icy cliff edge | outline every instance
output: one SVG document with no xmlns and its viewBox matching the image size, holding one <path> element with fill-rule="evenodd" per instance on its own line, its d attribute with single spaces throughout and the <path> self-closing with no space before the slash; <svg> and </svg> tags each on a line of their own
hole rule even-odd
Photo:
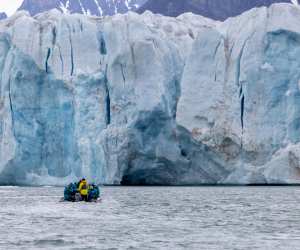
<svg viewBox="0 0 300 250">
<path fill-rule="evenodd" d="M 142 15 L 131 13 L 102 18 L 63 14 L 54 10 L 31 18 L 26 12 L 20 12 L 0 22 L 0 101 L 0 184 L 56 185 L 63 184 L 83 176 L 98 183 L 109 184 L 213 184 L 224 183 L 237 184 L 300 183 L 300 160 L 298 156 L 300 135 L 300 60 L 300 8 L 287 4 L 279 4 L 266 8 L 255 9 L 222 23 L 191 14 L 185 14 L 177 18 L 164 17 L 147 12 Z"/>
</svg>

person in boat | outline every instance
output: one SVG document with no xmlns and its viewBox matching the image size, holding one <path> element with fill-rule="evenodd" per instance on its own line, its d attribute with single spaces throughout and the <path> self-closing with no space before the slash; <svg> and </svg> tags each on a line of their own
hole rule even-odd
<svg viewBox="0 0 300 250">
<path fill-rule="evenodd" d="M 77 187 L 78 190 L 79 188 L 79 186 L 82 181 L 82 179 L 79 180 L 79 181 L 75 183 Z"/>
<path fill-rule="evenodd" d="M 89 186 L 86 180 L 84 179 L 86 178 L 84 178 L 80 181 L 78 190 L 81 196 L 82 200 L 87 201 L 88 201 L 88 186 Z"/>
</svg>

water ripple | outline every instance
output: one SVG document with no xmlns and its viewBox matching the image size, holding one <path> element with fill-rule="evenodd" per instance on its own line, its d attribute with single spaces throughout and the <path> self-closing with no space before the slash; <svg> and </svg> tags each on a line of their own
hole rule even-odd
<svg viewBox="0 0 300 250">
<path fill-rule="evenodd" d="M 300 244 L 300 216 L 298 208 L 300 200 L 300 187 L 175 187 L 107 187 L 102 190 L 103 195 L 101 203 L 60 203 L 59 199 L 63 192 L 63 188 L 48 187 L 40 188 L 0 187 L 1 201 L 0 212 L 2 229 L 0 233 L 0 249 L 131 249 L 230 249 L 298 249 Z"/>
</svg>

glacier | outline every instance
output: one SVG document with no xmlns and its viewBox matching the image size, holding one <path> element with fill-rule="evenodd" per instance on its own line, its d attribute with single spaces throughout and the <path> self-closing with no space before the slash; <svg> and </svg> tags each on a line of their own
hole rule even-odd
<svg viewBox="0 0 300 250">
<path fill-rule="evenodd" d="M 215 21 L 189 13 L 174 18 L 157 15 L 147 12 L 141 15 L 131 12 L 103 18 L 76 14 L 64 14 L 55 9 L 32 17 L 24 10 L 0 22 L 0 183 L 8 185 L 63 185 L 83 176 L 99 184 L 157 185 L 240 184 L 289 184 L 300 183 L 300 85 L 300 7 L 289 4 L 276 4 L 269 7 L 257 8 L 223 22 Z"/>
</svg>

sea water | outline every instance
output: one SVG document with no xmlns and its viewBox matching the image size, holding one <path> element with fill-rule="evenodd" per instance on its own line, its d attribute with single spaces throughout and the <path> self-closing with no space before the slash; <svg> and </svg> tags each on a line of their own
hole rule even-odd
<svg viewBox="0 0 300 250">
<path fill-rule="evenodd" d="M 101 189 L 102 197 L 101 203 L 76 203 L 60 202 L 63 192 L 63 188 L 48 187 L 37 188 L 11 187 L 0 187 L 0 249 L 128 249 L 258 249 L 300 249 L 300 187 L 105 187 Z"/>
</svg>

